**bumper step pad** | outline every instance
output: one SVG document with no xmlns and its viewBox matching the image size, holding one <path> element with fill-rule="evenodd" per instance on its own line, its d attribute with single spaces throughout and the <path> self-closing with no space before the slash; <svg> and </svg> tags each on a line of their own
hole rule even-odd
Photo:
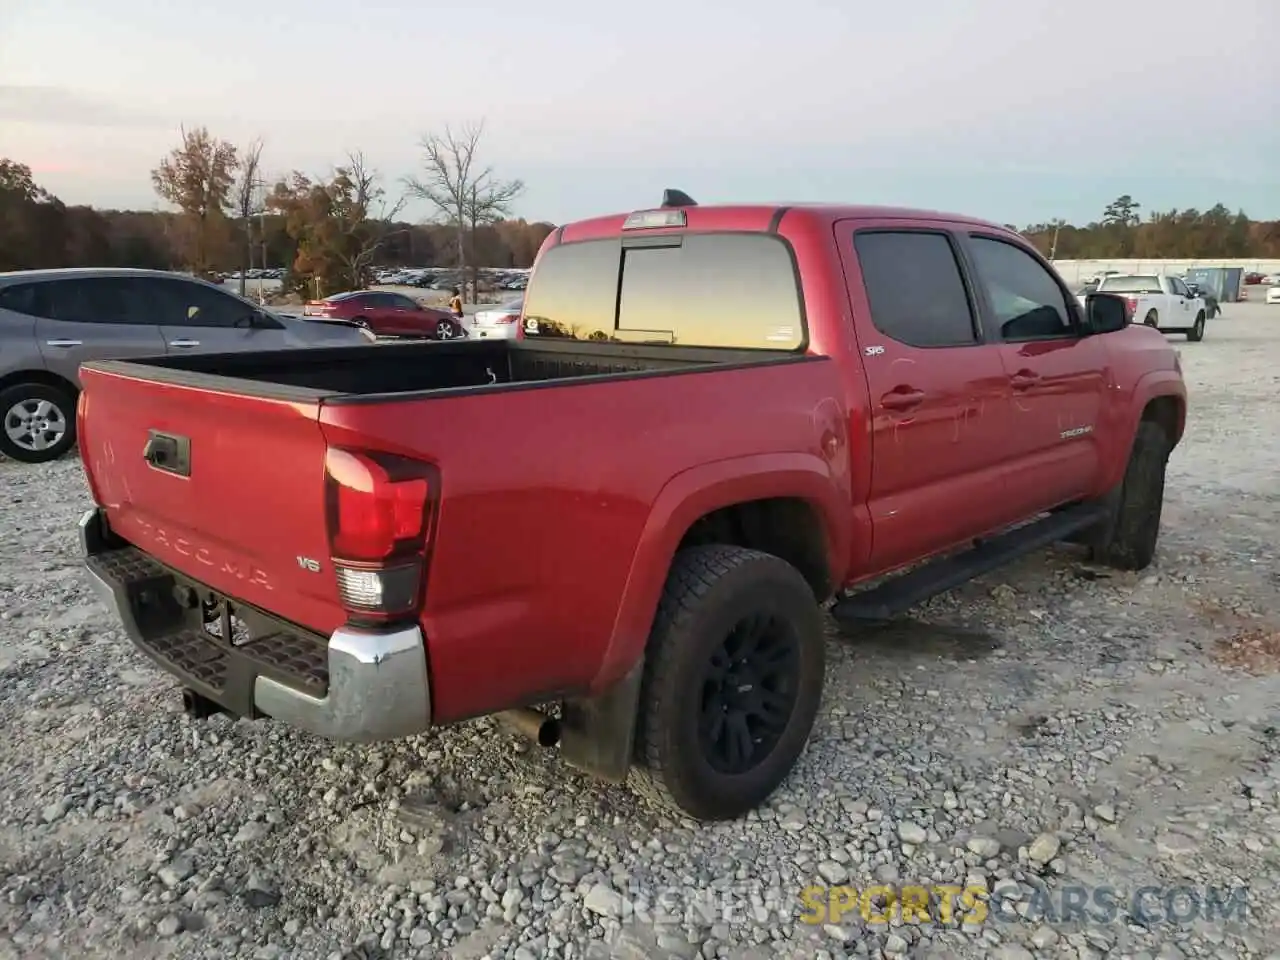
<svg viewBox="0 0 1280 960">
<path fill-rule="evenodd" d="M 324 698 L 329 687 L 327 641 L 256 611 L 244 611 L 249 621 L 271 625 L 238 647 L 205 629 L 204 600 L 226 604 L 231 602 L 210 592 L 209 588 L 176 573 L 136 548 L 129 546 L 95 554 L 85 559 L 91 573 L 113 593 L 126 630 L 135 645 L 186 686 L 240 716 L 260 716 L 254 709 L 254 689 L 257 676 L 265 676 L 311 697 Z"/>
</svg>

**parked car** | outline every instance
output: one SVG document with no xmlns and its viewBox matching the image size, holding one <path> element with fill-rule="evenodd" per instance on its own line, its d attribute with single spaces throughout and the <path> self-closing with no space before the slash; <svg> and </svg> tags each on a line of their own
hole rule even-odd
<svg viewBox="0 0 1280 960">
<path fill-rule="evenodd" d="M 402 294 L 380 291 L 354 291 L 307 302 L 304 306 L 304 316 L 326 319 L 342 319 L 368 329 L 378 337 L 411 337 L 444 340 L 457 338 L 463 334 L 463 328 L 449 312 L 425 306 Z"/>
<path fill-rule="evenodd" d="M 503 304 L 496 308 L 478 311 L 473 315 L 470 325 L 470 336 L 483 339 L 516 339 L 520 329 L 519 324 L 524 298 L 520 297 Z"/>
<path fill-rule="evenodd" d="M 1267 291 L 1265 299 L 1265 303 L 1270 304 L 1280 304 L 1280 285 L 1272 285 Z"/>
<path fill-rule="evenodd" d="M 64 269 L 0 273 L 0 415 L 4 416 L 0 453 L 18 461 L 37 463 L 56 459 L 70 450 L 76 438 L 76 402 L 80 387 L 79 365 L 86 360 L 170 355 L 183 353 L 270 350 L 283 348 L 367 344 L 370 338 L 348 323 L 311 323 L 271 312 L 222 288 L 185 275 L 155 271 L 112 269 Z"/>
<path fill-rule="evenodd" d="M 1117 274 L 1103 277 L 1095 292 L 1120 295 L 1126 302 L 1130 316 L 1136 322 L 1158 329 L 1162 332 L 1184 333 L 1189 341 L 1197 342 L 1203 339 L 1208 312 L 1204 300 L 1192 293 L 1180 278 L 1162 275 L 1124 275 Z"/>
<path fill-rule="evenodd" d="M 1244 284 L 1249 285 L 1258 285 L 1262 283 L 1264 278 L 1264 274 L 1257 272 L 1248 272 L 1244 274 L 1243 279 Z"/>
<path fill-rule="evenodd" d="M 538 254 L 523 311 L 558 336 L 329 350 L 321 364 L 291 353 L 88 363 L 81 452 L 96 506 L 80 522 L 81 545 L 96 587 L 139 648 L 180 681 L 191 713 L 267 717 L 338 740 L 379 741 L 494 712 L 574 764 L 614 783 L 625 779 L 696 819 L 733 818 L 764 802 L 804 750 L 822 696 L 826 642 L 821 604 L 846 625 L 879 621 L 1053 541 L 1076 538 L 1098 563 L 1141 570 L 1154 559 L 1168 457 L 1183 435 L 1186 395 L 1177 353 L 1155 330 L 1128 323 L 1121 299 L 1098 293 L 1079 306 L 1050 264 L 1015 231 L 975 219 L 899 209 L 819 205 L 698 207 L 681 194 L 659 208 L 568 224 L 551 234 Z"/>
</svg>

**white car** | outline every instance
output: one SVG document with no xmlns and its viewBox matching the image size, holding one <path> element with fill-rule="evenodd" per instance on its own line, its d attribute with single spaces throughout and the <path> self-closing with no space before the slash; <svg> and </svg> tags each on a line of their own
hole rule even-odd
<svg viewBox="0 0 1280 960">
<path fill-rule="evenodd" d="M 1276 285 L 1270 287 L 1267 291 L 1265 302 L 1268 304 L 1280 304 L 1280 285 Z"/>
<path fill-rule="evenodd" d="M 496 308 L 479 311 L 474 314 L 469 325 L 470 336 L 475 339 L 517 339 L 523 303 L 523 297 L 502 304 Z"/>
</svg>

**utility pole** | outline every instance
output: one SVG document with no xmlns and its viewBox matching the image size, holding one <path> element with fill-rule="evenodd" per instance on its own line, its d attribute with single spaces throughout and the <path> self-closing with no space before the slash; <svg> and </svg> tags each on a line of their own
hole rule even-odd
<svg viewBox="0 0 1280 960">
<path fill-rule="evenodd" d="M 1053 221 L 1054 225 L 1054 231 L 1048 258 L 1052 263 L 1055 258 L 1060 229 L 1064 222 L 1059 217 Z"/>
<path fill-rule="evenodd" d="M 258 298 L 260 306 L 265 306 L 264 283 L 267 266 L 267 243 L 265 227 L 265 212 L 267 180 L 259 179 L 256 184 L 261 190 L 259 204 L 259 219 L 260 245 L 263 275 L 260 275 L 258 285 Z"/>
</svg>

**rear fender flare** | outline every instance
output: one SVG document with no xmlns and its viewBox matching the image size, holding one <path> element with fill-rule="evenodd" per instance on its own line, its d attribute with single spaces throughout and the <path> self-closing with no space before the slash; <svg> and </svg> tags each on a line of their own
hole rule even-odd
<svg viewBox="0 0 1280 960">
<path fill-rule="evenodd" d="M 817 511 L 824 532 L 828 566 L 833 584 L 843 583 L 850 555 L 851 517 L 847 480 L 838 479 L 828 464 L 815 454 L 797 453 L 760 454 L 722 460 L 690 468 L 669 480 L 655 498 L 635 551 L 611 635 L 592 686 L 593 693 L 603 690 L 626 675 L 643 654 L 673 557 L 684 534 L 697 519 L 717 509 L 753 500 L 784 497 L 803 499 Z"/>
</svg>

